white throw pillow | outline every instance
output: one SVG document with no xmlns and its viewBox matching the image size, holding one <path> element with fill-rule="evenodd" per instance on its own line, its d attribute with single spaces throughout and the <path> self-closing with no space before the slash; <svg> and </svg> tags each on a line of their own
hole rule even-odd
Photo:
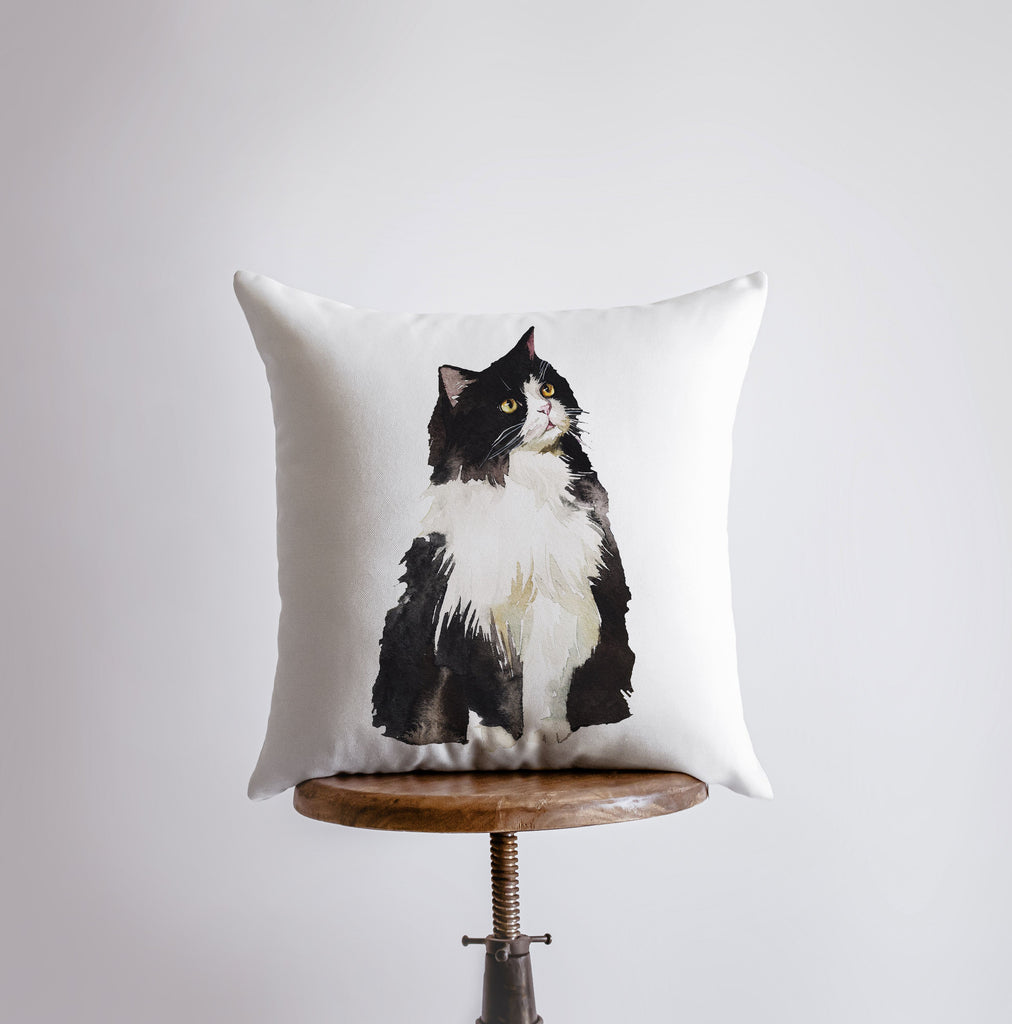
<svg viewBox="0 0 1012 1024">
<path fill-rule="evenodd" d="M 638 307 L 503 315 L 395 314 L 359 309 L 294 290 L 262 276 L 239 271 L 234 286 L 267 370 L 276 427 L 279 580 L 282 602 L 277 673 L 266 739 L 248 791 L 256 799 L 276 794 L 307 778 L 347 772 L 585 767 L 678 770 L 752 796 L 772 795 L 744 724 L 738 681 L 727 544 L 727 516 L 733 419 L 765 301 L 766 278 L 758 273 L 675 299 Z"/>
</svg>

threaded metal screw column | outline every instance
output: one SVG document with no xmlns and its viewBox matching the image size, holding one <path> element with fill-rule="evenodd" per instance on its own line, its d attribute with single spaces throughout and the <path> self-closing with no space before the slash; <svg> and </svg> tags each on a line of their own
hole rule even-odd
<svg viewBox="0 0 1012 1024">
<path fill-rule="evenodd" d="M 493 935 L 497 938 L 512 940 L 520 936 L 520 911 L 517 833 L 490 833 L 493 921 Z"/>
</svg>

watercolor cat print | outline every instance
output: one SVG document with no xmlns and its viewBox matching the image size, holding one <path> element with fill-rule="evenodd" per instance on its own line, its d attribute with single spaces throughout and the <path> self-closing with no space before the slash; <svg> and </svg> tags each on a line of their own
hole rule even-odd
<svg viewBox="0 0 1012 1024">
<path fill-rule="evenodd" d="M 403 594 L 386 616 L 380 644 L 380 666 L 373 690 L 373 724 L 394 740 L 414 745 L 476 742 L 489 747 L 511 747 L 525 734 L 552 743 L 564 741 L 575 729 L 628 719 L 634 659 L 625 624 L 630 594 L 608 515 L 608 498 L 581 444 L 581 409 L 566 378 L 535 354 L 532 327 L 507 354 L 479 372 L 446 365 L 439 367 L 439 395 L 429 423 L 430 509 L 403 560 Z"/>
</svg>

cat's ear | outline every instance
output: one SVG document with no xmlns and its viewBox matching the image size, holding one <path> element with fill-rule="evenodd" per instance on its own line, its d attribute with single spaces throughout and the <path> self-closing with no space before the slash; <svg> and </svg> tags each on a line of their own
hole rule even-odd
<svg viewBox="0 0 1012 1024">
<path fill-rule="evenodd" d="M 477 377 L 476 373 L 454 366 L 444 365 L 439 368 L 439 374 L 442 393 L 448 398 L 451 408 L 455 406 L 460 396 L 467 386 L 474 382 Z"/>
<path fill-rule="evenodd" d="M 511 355 L 517 355 L 532 362 L 537 358 L 535 354 L 534 345 L 534 328 L 532 325 L 525 333 L 513 349 Z"/>
</svg>

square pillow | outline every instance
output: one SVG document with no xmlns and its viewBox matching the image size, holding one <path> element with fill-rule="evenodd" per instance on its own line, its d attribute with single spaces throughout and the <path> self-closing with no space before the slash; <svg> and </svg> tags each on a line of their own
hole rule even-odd
<svg viewBox="0 0 1012 1024">
<path fill-rule="evenodd" d="M 277 672 L 266 739 L 248 789 L 252 798 L 270 797 L 307 778 L 329 774 L 474 769 L 638 768 L 681 771 L 751 796 L 772 795 L 744 724 L 738 681 L 727 540 L 732 428 L 739 393 L 766 300 L 766 277 L 759 272 L 679 298 L 637 307 L 498 315 L 396 314 L 359 309 L 286 287 L 263 276 L 238 272 L 234 286 L 267 371 L 276 428 L 279 582 L 282 601 Z"/>
</svg>

